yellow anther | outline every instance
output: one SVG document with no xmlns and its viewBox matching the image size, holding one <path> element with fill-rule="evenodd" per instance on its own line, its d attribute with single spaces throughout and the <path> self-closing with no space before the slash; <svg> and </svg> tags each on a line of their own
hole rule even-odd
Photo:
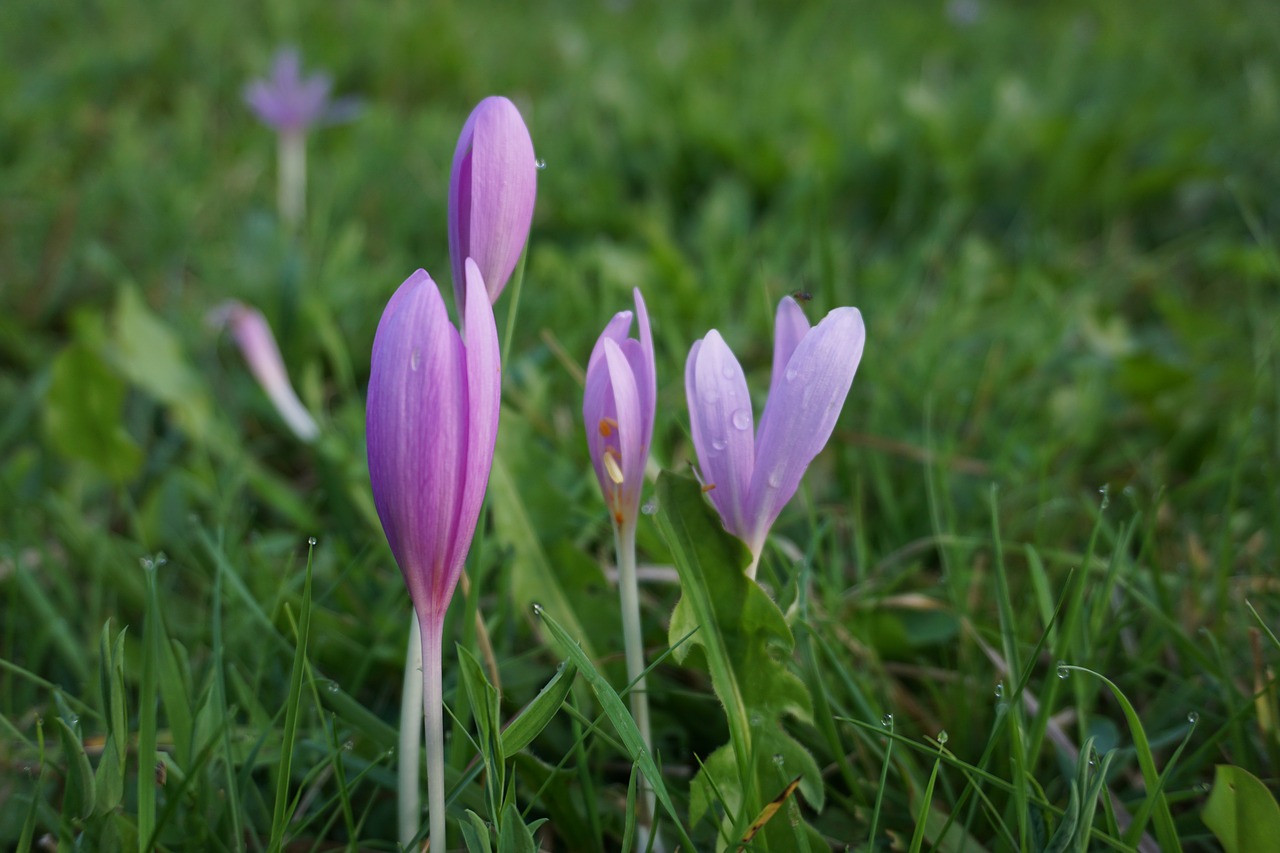
<svg viewBox="0 0 1280 853">
<path fill-rule="evenodd" d="M 612 418 L 602 418 L 598 425 L 599 432 L 602 437 L 609 438 L 618 428 L 618 424 L 616 420 Z"/>
<path fill-rule="evenodd" d="M 605 451 L 603 458 L 603 464 L 606 471 L 611 480 L 616 484 L 621 485 L 624 480 L 623 473 L 618 461 L 616 452 L 611 448 Z"/>
</svg>

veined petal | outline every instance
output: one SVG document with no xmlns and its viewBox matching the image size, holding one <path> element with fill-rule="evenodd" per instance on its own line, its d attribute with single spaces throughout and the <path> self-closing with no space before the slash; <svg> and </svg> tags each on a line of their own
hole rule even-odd
<svg viewBox="0 0 1280 853">
<path fill-rule="evenodd" d="M 838 308 L 829 313 L 795 348 L 766 404 L 756 442 L 755 465 L 751 480 L 748 514 L 750 527 L 742 536 L 757 553 L 775 518 L 794 493 L 806 468 L 829 440 L 857 369 L 865 342 L 865 328 L 857 308 Z"/>
<path fill-rule="evenodd" d="M 491 303 L 486 297 L 485 284 L 477 265 L 469 258 L 466 265 L 466 282 L 468 289 L 464 318 L 467 428 L 465 466 L 454 541 L 449 562 L 451 576 L 446 595 L 451 595 L 471 544 L 492 467 L 501 404 L 501 362 L 497 330 Z"/>
<path fill-rule="evenodd" d="M 465 298 L 464 265 L 468 256 L 477 262 L 491 302 L 496 300 L 512 274 L 527 240 L 536 196 L 536 161 L 529 132 L 514 103 L 503 97 L 489 97 L 480 102 L 465 123 L 454 155 L 449 192 L 449 240 L 455 290 L 460 306 Z"/>
<path fill-rule="evenodd" d="M 651 329 L 646 307 L 639 288 L 635 288 L 633 292 L 638 322 L 640 357 L 632 360 L 634 373 L 640 397 L 640 406 L 643 424 L 642 429 L 643 443 L 646 457 L 651 446 L 656 407 L 656 377 L 655 356 Z"/>
<path fill-rule="evenodd" d="M 604 343 L 605 357 L 614 404 L 617 426 L 622 482 L 615 485 L 620 486 L 621 502 L 619 509 L 626 518 L 634 519 L 638 509 L 647 455 L 643 435 L 643 420 L 639 393 L 631 365 L 621 348 L 611 339 L 605 338 Z"/>
<path fill-rule="evenodd" d="M 596 365 L 604 362 L 604 352 L 603 343 L 605 339 L 611 339 L 620 344 L 628 338 L 633 315 L 631 311 L 620 311 L 608 323 L 595 344 L 589 359 L 586 371 L 588 375 Z"/>
<path fill-rule="evenodd" d="M 754 462 L 753 420 L 750 399 L 744 375 L 739 363 L 716 330 L 712 330 L 691 350 L 686 369 L 686 384 L 692 436 L 703 480 L 727 530 L 743 539 L 748 521 L 745 511 Z"/>
<path fill-rule="evenodd" d="M 468 434 L 465 376 L 462 343 L 452 324 L 434 281 L 421 269 L 407 279 L 389 301 L 379 325 L 373 348 L 366 418 L 369 469 L 374 500 L 386 536 L 420 615 L 442 613 L 448 602 L 448 561 L 455 536 Z"/>
<path fill-rule="evenodd" d="M 790 296 L 786 296 L 780 302 L 776 313 L 774 347 L 769 398 L 773 396 L 779 382 L 782 381 L 786 366 L 799 343 L 809 331 L 810 325 L 798 303 Z"/>
<path fill-rule="evenodd" d="M 604 341 L 609 339 L 602 335 L 596 346 L 600 354 L 599 359 L 593 358 L 588 365 L 584 392 L 583 413 L 589 455 L 607 505 L 616 486 L 605 467 L 604 458 L 606 448 L 616 445 L 617 415 L 607 361 L 604 352 Z"/>
</svg>

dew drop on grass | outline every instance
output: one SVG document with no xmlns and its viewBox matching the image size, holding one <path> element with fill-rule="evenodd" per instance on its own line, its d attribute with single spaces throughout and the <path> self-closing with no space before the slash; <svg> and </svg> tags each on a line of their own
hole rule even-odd
<svg viewBox="0 0 1280 853">
<path fill-rule="evenodd" d="M 744 408 L 734 412 L 731 419 L 734 427 L 739 430 L 747 430 L 751 425 L 751 417 L 750 412 Z"/>
<path fill-rule="evenodd" d="M 342 747 L 344 751 L 352 751 L 354 748 L 354 742 L 351 740 L 347 740 L 343 743 Z"/>
<path fill-rule="evenodd" d="M 894 719 L 892 713 L 885 713 L 881 719 L 882 726 L 892 729 L 894 723 Z"/>
<path fill-rule="evenodd" d="M 1098 490 L 1102 497 L 1100 507 L 1103 510 L 1108 509 L 1110 497 L 1109 494 L 1109 484 L 1105 484 Z"/>
<path fill-rule="evenodd" d="M 141 567 L 145 570 L 150 570 L 155 568 L 154 560 L 150 556 L 146 556 L 139 559 Z"/>
<path fill-rule="evenodd" d="M 775 753 L 772 758 L 773 762 L 779 767 L 783 767 L 785 763 L 785 757 L 780 753 Z"/>
<path fill-rule="evenodd" d="M 996 686 L 994 691 L 996 699 L 1002 699 L 1004 696 L 1004 687 L 1003 682 L 998 682 Z"/>
<path fill-rule="evenodd" d="M 1070 670 L 1065 662 L 1059 661 L 1057 665 L 1057 675 L 1059 679 L 1065 680 L 1069 675 Z"/>
<path fill-rule="evenodd" d="M 310 536 L 307 541 L 309 545 L 314 547 L 317 543 L 318 539 L 314 536 Z"/>
<path fill-rule="evenodd" d="M 940 745 L 944 745 L 948 742 L 949 738 L 948 734 L 944 729 L 937 734 L 936 739 Z"/>
<path fill-rule="evenodd" d="M 759 714 L 752 714 L 749 719 L 749 726 L 752 728 L 758 728 L 762 726 L 764 722 L 763 717 Z"/>
<path fill-rule="evenodd" d="M 537 170 L 541 171 L 546 169 L 547 165 L 546 160 L 538 157 L 535 161 L 535 166 Z"/>
<path fill-rule="evenodd" d="M 535 615 L 541 616 L 543 612 L 543 608 L 540 604 L 536 602 L 532 604 L 532 608 Z"/>
<path fill-rule="evenodd" d="M 163 550 L 154 554 L 154 564 L 158 567 L 166 565 L 168 561 L 167 555 Z"/>
<path fill-rule="evenodd" d="M 328 692 L 335 694 L 339 692 L 339 687 L 337 683 L 333 681 L 328 681 L 327 688 Z"/>
<path fill-rule="evenodd" d="M 1198 723 L 1199 718 L 1199 714 L 1195 711 L 1190 711 L 1187 716 L 1187 721 L 1193 726 Z"/>
<path fill-rule="evenodd" d="M 1196 791 L 1201 794 L 1209 794 L 1212 788 L 1211 784 L 1207 782 L 1200 782 L 1195 787 Z"/>
<path fill-rule="evenodd" d="M 656 513 L 658 506 L 656 497 L 652 497 L 644 502 L 641 507 L 641 512 L 646 515 L 653 515 Z"/>
</svg>

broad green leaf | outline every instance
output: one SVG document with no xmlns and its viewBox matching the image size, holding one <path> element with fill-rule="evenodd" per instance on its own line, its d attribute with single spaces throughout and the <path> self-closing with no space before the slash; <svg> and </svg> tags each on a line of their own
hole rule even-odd
<svg viewBox="0 0 1280 853">
<path fill-rule="evenodd" d="M 501 829 L 498 840 L 498 853 L 537 853 L 537 845 L 530 829 L 524 822 L 518 809 L 513 801 L 507 803 L 503 811 Z"/>
<path fill-rule="evenodd" d="M 50 385 L 45 401 L 43 424 L 45 431 L 55 449 L 65 457 L 87 461 L 117 484 L 133 478 L 141 466 L 143 453 L 123 426 L 124 383 L 89 346 L 72 342 L 54 360 Z"/>
<path fill-rule="evenodd" d="M 1280 837 L 1280 807 L 1264 783 L 1243 768 L 1230 765 L 1217 765 L 1212 792 L 1202 814 L 1203 821 L 1215 835 L 1227 853 L 1244 853 L 1272 849 Z"/>
<path fill-rule="evenodd" d="M 492 853 L 489 828 L 481 817 L 471 810 L 467 810 L 465 819 L 459 822 L 459 826 L 462 833 L 467 850 L 471 853 Z"/>
<path fill-rule="evenodd" d="M 513 755 L 528 746 L 550 722 L 558 712 L 572 687 L 577 670 L 573 664 L 566 660 L 557 670 L 555 674 L 532 701 L 521 710 L 502 732 L 502 750 L 505 755 Z"/>
<path fill-rule="evenodd" d="M 788 667 L 795 641 L 780 609 L 744 571 L 750 559 L 744 545 L 726 532 L 695 481 L 665 472 L 658 478 L 658 523 L 674 559 L 681 581 L 681 597 L 671 618 L 669 637 L 676 660 L 693 662 L 694 649 L 711 675 L 713 688 L 726 709 L 732 742 L 709 756 L 695 780 L 691 794 L 690 818 L 697 821 L 714 799 L 712 789 L 720 790 L 732 824 L 725 831 L 737 839 L 764 805 L 763 791 L 774 788 L 778 769 L 773 756 L 780 755 L 788 773 L 801 776 L 801 790 L 806 800 L 820 810 L 825 795 L 818 767 L 808 752 L 781 727 L 788 715 L 807 722 L 812 716 L 811 698 L 803 683 Z M 766 839 L 779 837 L 766 827 Z M 788 844 L 786 836 L 776 843 Z M 747 765 L 753 772 L 740 772 Z"/>
</svg>

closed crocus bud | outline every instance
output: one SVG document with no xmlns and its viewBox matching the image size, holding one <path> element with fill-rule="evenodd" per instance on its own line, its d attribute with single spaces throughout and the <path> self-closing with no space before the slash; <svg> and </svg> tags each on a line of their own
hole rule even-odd
<svg viewBox="0 0 1280 853">
<path fill-rule="evenodd" d="M 753 578 L 768 531 L 797 488 L 804 472 L 829 439 L 855 375 L 863 350 L 866 335 L 860 311 L 853 307 L 836 308 L 812 329 L 795 299 L 785 297 L 777 310 L 771 386 L 758 430 L 754 429 L 751 401 L 742 368 L 717 331 L 713 330 L 691 347 L 686 366 L 686 388 L 692 436 L 704 485 L 727 530 L 747 544 L 754 558 L 747 572 Z"/>
<path fill-rule="evenodd" d="M 457 144 L 451 172 L 448 219 L 450 252 L 456 301 L 461 307 L 466 297 L 464 271 L 467 258 L 474 260 L 484 281 L 490 302 L 495 302 L 515 269 L 528 237 L 535 202 L 537 166 L 530 134 L 516 106 L 506 98 L 492 95 L 479 103 L 466 121 Z"/>
<path fill-rule="evenodd" d="M 289 380 L 280 351 L 265 317 L 256 309 L 235 301 L 229 301 L 214 309 L 208 316 L 208 322 L 218 328 L 228 327 L 250 370 L 284 421 L 299 439 L 305 442 L 312 442 L 320 434 L 316 423 L 298 397 Z"/>
<path fill-rule="evenodd" d="M 652 438 L 656 400 L 656 377 L 653 345 L 647 311 L 638 288 L 634 292 L 639 339 L 629 337 L 633 312 L 623 311 L 615 315 L 598 339 L 588 362 L 583 410 L 589 451 L 605 500 L 615 524 L 634 524 L 639 506 L 644 474 Z"/>
<path fill-rule="evenodd" d="M 468 260 L 464 268 L 468 298 L 461 318 L 466 341 L 452 325 L 437 286 L 422 269 L 408 278 L 388 302 L 376 333 L 372 355 L 366 418 L 368 464 L 375 505 L 389 544 L 405 580 L 421 627 L 423 712 L 427 737 L 430 836 L 432 849 L 445 849 L 445 783 L 443 749 L 442 655 L 444 617 L 465 561 L 479 516 L 493 460 L 500 407 L 500 358 L 495 320 L 477 264 Z M 409 741 L 416 756 L 416 734 Z"/>
</svg>

